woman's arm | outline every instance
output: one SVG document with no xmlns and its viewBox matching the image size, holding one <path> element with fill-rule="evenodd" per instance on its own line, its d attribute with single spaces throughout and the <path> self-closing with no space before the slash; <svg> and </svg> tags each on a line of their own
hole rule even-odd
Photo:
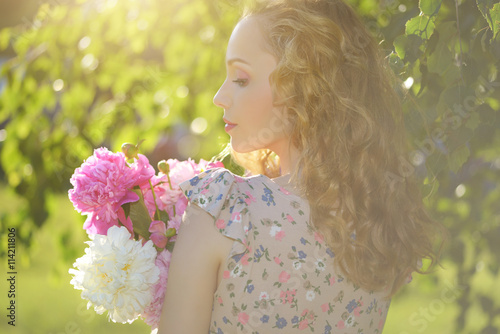
<svg viewBox="0 0 500 334">
<path fill-rule="evenodd" d="M 223 264 L 233 244 L 233 240 L 225 237 L 215 229 L 213 217 L 195 205 L 189 205 L 186 211 L 173 252 L 169 270 L 168 281 L 159 327 L 158 334 L 208 334 L 212 310 L 213 296 L 218 284 L 218 273 L 220 265 Z"/>
</svg>

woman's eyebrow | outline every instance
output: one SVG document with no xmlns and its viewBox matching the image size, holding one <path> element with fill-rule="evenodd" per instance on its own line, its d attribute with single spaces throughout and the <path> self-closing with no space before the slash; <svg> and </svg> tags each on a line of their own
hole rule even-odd
<svg viewBox="0 0 500 334">
<path fill-rule="evenodd" d="M 227 60 L 227 65 L 231 65 L 235 62 L 240 62 L 246 64 L 250 66 L 250 65 L 251 64 L 246 61 L 240 58 L 232 58 Z"/>
</svg>

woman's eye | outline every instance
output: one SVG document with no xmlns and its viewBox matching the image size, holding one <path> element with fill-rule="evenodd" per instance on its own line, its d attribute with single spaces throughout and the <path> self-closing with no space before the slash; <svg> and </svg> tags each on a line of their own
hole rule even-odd
<svg viewBox="0 0 500 334">
<path fill-rule="evenodd" d="M 248 79 L 237 79 L 232 81 L 242 87 L 246 85 L 248 81 Z"/>
</svg>

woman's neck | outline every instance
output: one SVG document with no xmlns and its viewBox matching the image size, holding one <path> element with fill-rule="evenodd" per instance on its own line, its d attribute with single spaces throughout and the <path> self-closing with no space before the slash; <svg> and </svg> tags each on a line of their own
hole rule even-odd
<svg viewBox="0 0 500 334">
<path fill-rule="evenodd" d="M 281 175 L 291 174 L 296 170 L 299 157 L 299 152 L 294 146 L 290 145 L 288 145 L 288 147 L 280 152 L 274 152 L 279 156 L 280 160 L 280 169 Z"/>
</svg>

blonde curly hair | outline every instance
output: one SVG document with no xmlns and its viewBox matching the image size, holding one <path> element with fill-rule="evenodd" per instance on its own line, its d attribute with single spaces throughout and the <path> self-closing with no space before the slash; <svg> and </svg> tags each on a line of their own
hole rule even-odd
<svg viewBox="0 0 500 334">
<path fill-rule="evenodd" d="M 352 9 L 341 0 L 275 0 L 262 3 L 247 11 L 243 16 L 257 19 L 267 43 L 267 50 L 277 58 L 277 66 L 270 78 L 276 106 L 284 107 L 289 117 L 291 141 L 300 153 L 298 168 L 292 176 L 292 181 L 297 184 L 310 203 L 312 225 L 322 233 L 335 254 L 334 263 L 347 278 L 360 287 L 369 291 L 387 291 L 390 297 L 403 285 L 409 274 L 414 271 L 424 273 L 418 264 L 424 258 L 431 259 L 431 268 L 437 261 L 433 238 L 442 227 L 431 219 L 424 208 L 418 187 L 412 177 L 402 178 L 396 182 L 388 179 L 388 175 L 398 175 L 401 162 L 407 151 L 403 119 L 399 98 L 393 87 L 395 78 L 375 40 Z M 279 175 L 279 162 L 268 149 L 245 154 L 232 153 L 237 162 L 252 172 L 273 177 Z"/>
</svg>

